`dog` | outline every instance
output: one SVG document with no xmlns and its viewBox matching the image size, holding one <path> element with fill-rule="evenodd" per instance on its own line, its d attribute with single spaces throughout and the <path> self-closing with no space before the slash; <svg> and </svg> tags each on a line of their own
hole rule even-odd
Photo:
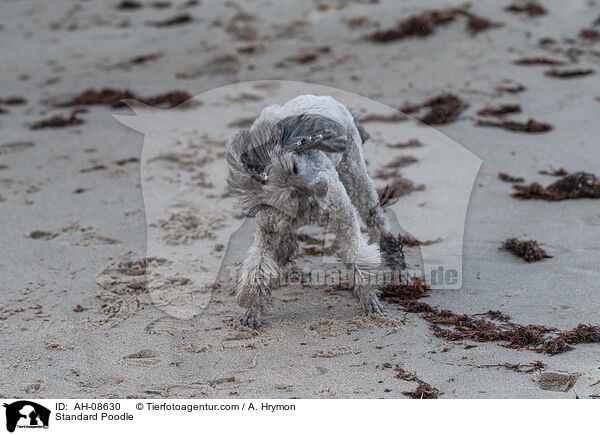
<svg viewBox="0 0 600 435">
<path fill-rule="evenodd" d="M 378 195 L 368 174 L 361 147 L 369 136 L 346 107 L 330 96 L 301 95 L 282 105 L 272 105 L 264 109 L 249 130 L 238 131 L 228 139 L 226 153 L 229 172 L 227 180 L 231 192 L 241 203 L 246 214 L 257 218 L 257 227 L 253 244 L 241 266 L 236 283 L 238 304 L 247 310 L 241 319 L 242 325 L 255 329 L 261 327 L 263 315 L 270 304 L 271 292 L 277 286 L 279 273 L 297 254 L 298 246 L 295 232 L 299 227 L 310 224 L 328 224 L 328 232 L 335 234 L 340 246 L 338 256 L 351 270 L 353 278 L 353 292 L 365 314 L 383 313 L 375 288 L 366 282 L 365 277 L 373 266 L 382 263 L 395 268 L 406 268 L 401 237 L 393 235 L 383 208 L 389 198 L 388 192 Z M 361 219 L 368 229 L 369 241 L 361 234 Z"/>
</svg>

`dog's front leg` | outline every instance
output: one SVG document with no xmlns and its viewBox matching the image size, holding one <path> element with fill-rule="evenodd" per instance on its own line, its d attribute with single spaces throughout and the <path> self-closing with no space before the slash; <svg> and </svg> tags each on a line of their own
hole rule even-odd
<svg viewBox="0 0 600 435">
<path fill-rule="evenodd" d="M 242 325 L 255 329 L 259 328 L 262 324 L 261 318 L 270 304 L 272 290 L 279 285 L 279 263 L 276 257 L 277 234 L 267 231 L 263 228 L 259 227 L 256 232 L 253 246 L 249 250 L 247 258 L 243 262 L 238 277 L 236 298 L 239 305 L 247 310 L 241 320 Z"/>
<path fill-rule="evenodd" d="M 378 299 L 376 291 L 377 287 L 370 272 L 380 264 L 380 252 L 377 244 L 368 244 L 361 232 L 359 217 L 343 185 L 338 181 L 338 185 L 330 186 L 329 215 L 328 230 L 334 233 L 340 244 L 339 254 L 342 261 L 350 268 L 351 282 L 354 294 L 357 298 L 360 306 L 365 314 L 381 313 L 383 309 Z"/>
</svg>

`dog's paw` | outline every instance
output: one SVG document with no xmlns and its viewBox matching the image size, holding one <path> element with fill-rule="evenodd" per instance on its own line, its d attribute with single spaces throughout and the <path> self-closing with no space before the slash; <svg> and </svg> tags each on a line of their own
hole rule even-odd
<svg viewBox="0 0 600 435">
<path fill-rule="evenodd" d="M 367 297 L 359 301 L 364 314 L 366 315 L 375 314 L 383 314 L 384 310 L 376 295 L 371 297 Z"/>
<path fill-rule="evenodd" d="M 241 325 L 252 329 L 256 330 L 262 326 L 261 317 L 260 313 L 253 310 L 248 310 L 240 320 Z"/>
</svg>

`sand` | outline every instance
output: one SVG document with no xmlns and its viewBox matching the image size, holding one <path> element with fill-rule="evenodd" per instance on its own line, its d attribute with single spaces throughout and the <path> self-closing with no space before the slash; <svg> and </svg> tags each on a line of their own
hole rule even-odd
<svg viewBox="0 0 600 435">
<path fill-rule="evenodd" d="M 180 0 L 163 10 L 147 6 L 125 13 L 104 2 L 54 0 L 5 2 L 0 20 L 3 43 L 0 53 L 1 97 L 24 96 L 26 105 L 1 105 L 8 113 L 0 114 L 0 241 L 0 395 L 5 397 L 172 398 L 402 398 L 418 384 L 397 379 L 397 365 L 438 389 L 442 398 L 586 398 L 600 394 L 600 344 L 588 344 L 557 356 L 508 349 L 493 343 L 447 342 L 434 336 L 424 320 L 387 303 L 385 317 L 362 317 L 350 292 L 323 287 L 284 286 L 275 293 L 272 312 L 259 332 L 239 326 L 241 311 L 226 285 L 214 286 L 223 258 L 239 257 L 252 228 L 243 226 L 236 246 L 227 242 L 243 223 L 238 205 L 225 192 L 224 144 L 228 136 L 268 105 L 307 91 L 329 94 L 365 110 L 419 103 L 446 91 L 457 95 L 470 105 L 456 121 L 432 129 L 412 121 L 364 123 L 372 137 L 364 148 L 371 175 L 398 156 L 411 155 L 419 161 L 399 170 L 402 175 L 427 187 L 401 198 L 392 208 L 402 228 L 419 239 L 442 241 L 406 252 L 413 261 L 444 262 L 463 269 L 459 288 L 437 288 L 426 301 L 433 306 L 471 314 L 500 310 L 520 324 L 539 324 L 568 329 L 582 323 L 599 323 L 600 215 L 597 199 L 550 202 L 511 199 L 511 185 L 498 179 L 499 171 L 547 185 L 555 179 L 537 172 L 551 167 L 599 173 L 600 155 L 596 150 L 600 87 L 597 74 L 562 80 L 543 75 L 551 66 L 519 66 L 512 61 L 526 57 L 548 57 L 569 61 L 568 49 L 582 49 L 571 68 L 599 68 L 598 46 L 576 37 L 600 12 L 593 3 L 544 1 L 549 13 L 536 19 L 503 11 L 508 2 L 480 1 L 471 10 L 504 25 L 470 36 L 461 17 L 430 35 L 379 45 L 364 37 L 425 9 L 462 5 L 458 2 L 299 2 L 292 5 L 206 1 L 184 9 Z M 29 125 L 58 114 L 68 117 L 71 109 L 54 109 L 49 102 L 67 99 L 86 89 L 111 86 L 150 96 L 181 88 L 197 98 L 199 107 L 166 113 L 137 109 L 92 106 L 76 116 L 86 122 L 72 127 L 30 130 Z M 550 133 L 528 134 L 475 126 L 480 108 L 520 103 L 523 112 L 506 118 L 526 122 L 530 117 L 553 125 Z M 536 238 L 553 257 L 531 265 L 497 248 L 509 237 Z M 149 24 L 182 13 L 189 13 L 193 21 L 160 29 Z M 514 372 L 498 365 L 531 364 L 538 359 L 546 365 L 541 373 Z M 464 185 L 473 185 L 471 196 L 458 205 L 444 189 L 464 191 Z M 393 149 L 385 145 L 419 138 L 423 148 Z M 317 265 L 320 257 L 300 257 L 297 264 L 303 269 Z M 497 92 L 498 86 L 524 85 L 523 93 Z M 540 38 L 553 38 L 556 43 L 539 46 Z M 151 54 L 144 63 L 134 58 Z M 158 120 L 148 132 L 148 120 Z"/>
</svg>

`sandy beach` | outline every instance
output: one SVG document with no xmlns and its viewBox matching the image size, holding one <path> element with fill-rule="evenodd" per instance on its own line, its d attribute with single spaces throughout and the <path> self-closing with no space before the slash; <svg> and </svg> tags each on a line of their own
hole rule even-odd
<svg viewBox="0 0 600 435">
<path fill-rule="evenodd" d="M 389 183 L 394 159 L 413 156 L 395 172 L 417 186 L 390 208 L 404 232 L 430 244 L 404 248 L 413 266 L 438 263 L 461 269 L 459 286 L 438 285 L 421 301 L 436 309 L 482 318 L 490 310 L 503 312 L 516 325 L 540 325 L 566 332 L 580 325 L 600 325 L 600 199 L 588 198 L 553 201 L 516 199 L 511 183 L 499 179 L 499 172 L 524 179 L 512 184 L 549 186 L 561 177 L 538 173 L 566 167 L 566 171 L 600 174 L 597 121 L 600 117 L 600 23 L 600 2 L 543 0 L 544 14 L 506 10 L 511 1 L 480 1 L 469 7 L 454 1 L 374 1 L 320 0 L 301 2 L 178 0 L 163 2 L 121 2 L 4 0 L 0 20 L 0 109 L 0 338 L 0 397 L 46 398 L 405 398 L 423 382 L 435 389 L 439 398 L 591 398 L 600 396 L 600 343 L 583 343 L 555 355 L 521 347 L 512 349 L 505 341 L 448 340 L 436 335 L 423 315 L 385 301 L 386 315 L 363 317 L 351 293 L 339 287 L 284 285 L 274 293 L 273 309 L 258 332 L 239 325 L 242 313 L 229 286 L 215 283 L 224 258 L 242 259 L 251 233 L 235 199 L 227 194 L 225 144 L 231 133 L 248 126 L 264 107 L 306 93 L 334 96 L 356 112 L 371 136 L 364 146 L 365 158 L 377 189 Z M 381 32 L 410 17 L 431 11 L 461 10 L 426 34 L 382 42 Z M 423 124 L 428 109 L 407 110 L 444 93 L 457 96 L 461 104 L 454 119 Z M 65 104 L 87 89 L 130 90 L 127 100 L 143 100 L 147 105 Z M 537 240 L 551 258 L 529 263 L 500 248 L 505 239 Z M 193 98 L 189 107 L 169 109 L 170 102 L 150 98 L 179 90 Z M 324 259 L 305 253 L 296 260 L 299 269 L 310 269 Z M 369 117 L 396 109 L 413 117 L 393 121 Z M 489 117 L 478 111 L 518 104 L 513 113 Z M 482 122 L 515 122 L 503 128 L 478 125 Z M 472 15 L 489 20 L 480 30 Z M 310 227 L 302 232 L 318 236 L 318 228 Z"/>
</svg>

